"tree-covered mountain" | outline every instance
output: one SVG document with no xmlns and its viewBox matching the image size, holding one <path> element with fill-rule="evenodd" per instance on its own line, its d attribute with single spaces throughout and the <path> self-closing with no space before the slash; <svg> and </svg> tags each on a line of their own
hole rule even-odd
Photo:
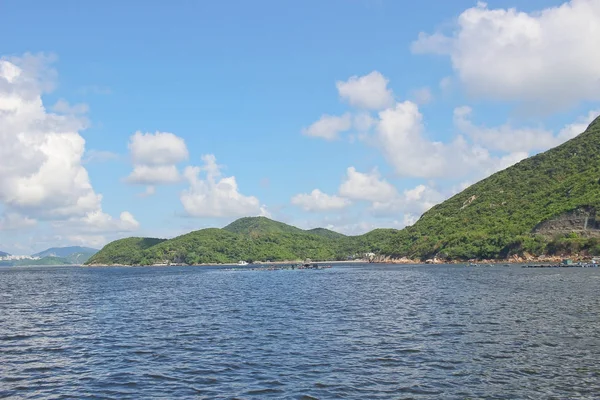
<svg viewBox="0 0 600 400">
<path fill-rule="evenodd" d="M 475 184 L 426 212 L 413 226 L 391 234 L 381 243 L 382 251 L 391 255 L 402 255 L 424 258 L 436 255 L 453 259 L 486 258 L 503 258 L 514 253 L 528 252 L 533 254 L 587 251 L 594 254 L 599 252 L 599 226 L 596 222 L 596 210 L 600 210 L 600 116 L 585 130 L 585 132 L 555 148 L 524 160 Z"/>
<path fill-rule="evenodd" d="M 89 260 L 88 264 L 149 264 L 169 262 L 192 264 L 246 261 L 271 261 L 312 259 L 319 260 L 343 260 L 349 256 L 369 252 L 384 256 L 418 258 L 423 259 L 434 257 L 445 259 L 504 258 L 514 254 L 571 254 L 575 253 L 600 254 L 600 217 L 595 216 L 600 207 L 600 116 L 582 134 L 555 148 L 522 161 L 475 184 L 426 212 L 414 225 L 402 230 L 377 229 L 360 236 L 346 236 L 321 228 L 307 231 L 263 217 L 242 218 L 221 229 L 214 228 L 197 231 L 168 240 L 141 238 L 127 238 L 110 243 Z"/>
<path fill-rule="evenodd" d="M 324 230 L 313 232 L 304 230 L 263 217 L 250 217 L 240 219 L 222 229 L 211 228 L 195 231 L 169 240 L 145 238 L 126 238 L 110 243 L 90 259 L 87 264 L 138 264 L 145 265 L 170 262 L 191 264 L 208 263 L 230 263 L 242 260 L 250 262 L 261 261 L 303 260 L 308 258 L 321 260 L 344 259 L 346 254 L 340 241 L 329 236 L 335 236 L 335 232 Z"/>
<path fill-rule="evenodd" d="M 0 257 L 10 256 L 9 255 L 11 254 L 1 251 L 0 252 Z"/>
</svg>

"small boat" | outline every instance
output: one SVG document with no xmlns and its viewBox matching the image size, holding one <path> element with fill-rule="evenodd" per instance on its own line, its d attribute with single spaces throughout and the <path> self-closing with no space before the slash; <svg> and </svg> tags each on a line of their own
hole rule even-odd
<svg viewBox="0 0 600 400">
<path fill-rule="evenodd" d="M 249 264 L 247 262 L 242 260 L 243 261 L 239 261 L 238 264 L 240 266 L 244 266 Z"/>
</svg>

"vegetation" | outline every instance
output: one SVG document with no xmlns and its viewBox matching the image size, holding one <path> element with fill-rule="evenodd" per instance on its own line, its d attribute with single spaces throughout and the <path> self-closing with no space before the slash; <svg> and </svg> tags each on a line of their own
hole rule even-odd
<svg viewBox="0 0 600 400">
<path fill-rule="evenodd" d="M 425 259 L 435 257 L 449 259 L 504 258 L 514 254 L 570 254 L 575 253 L 600 254 L 600 240 L 595 237 L 580 236 L 575 232 L 551 236 L 534 233 L 535 228 L 541 223 L 581 208 L 600 210 L 600 117 L 581 135 L 551 150 L 522 161 L 475 184 L 425 213 L 414 225 L 403 230 L 377 229 L 363 235 L 350 237 L 322 228 L 307 231 L 262 217 L 242 218 L 221 229 L 205 229 L 167 240 L 143 238 L 129 238 L 112 242 L 89 260 L 87 264 L 127 264 L 144 265 L 167 262 L 188 264 L 265 261 L 300 260 L 308 258 L 316 260 L 343 260 L 352 255 L 370 252 L 379 255 Z"/>
<path fill-rule="evenodd" d="M 560 253 L 566 240 L 575 241 L 585 241 L 589 239 L 559 238 L 549 238 L 531 233 L 540 223 L 581 207 L 590 207 L 600 211 L 600 118 L 597 118 L 584 133 L 553 149 L 522 161 L 475 184 L 425 213 L 416 224 L 402 231 L 396 240 L 390 238 L 381 251 L 386 254 L 428 258 L 436 255 L 452 259 L 491 258 L 503 258 L 519 252 L 538 254 Z M 591 249 L 595 246 L 592 241 L 579 247 Z"/>
<path fill-rule="evenodd" d="M 168 240 L 144 238 L 129 238 L 115 241 L 109 244 L 89 260 L 86 264 L 115 264 L 148 265 L 160 263 L 184 263 L 189 265 L 208 263 L 231 263 L 243 260 L 248 262 L 263 261 L 303 260 L 308 258 L 318 260 L 346 259 L 340 239 L 346 236 L 325 229 L 314 231 L 305 231 L 295 227 L 263 217 L 241 218 L 222 229 L 212 228 L 200 230 Z"/>
<path fill-rule="evenodd" d="M 100 264 L 109 265 L 113 264 L 136 265 L 141 264 L 145 251 L 153 246 L 154 246 L 166 240 L 164 239 L 132 237 L 114 241 L 108 244 L 100 251 L 87 260 L 86 264 Z"/>
</svg>

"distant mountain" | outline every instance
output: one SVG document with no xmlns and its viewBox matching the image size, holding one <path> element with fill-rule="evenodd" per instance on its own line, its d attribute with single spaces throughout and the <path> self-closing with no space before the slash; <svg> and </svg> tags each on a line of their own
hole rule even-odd
<svg viewBox="0 0 600 400">
<path fill-rule="evenodd" d="M 9 255 L 11 254 L 1 251 L 0 252 L 0 257 L 10 256 Z"/>
<path fill-rule="evenodd" d="M 88 254 L 92 255 L 98 252 L 100 250 L 88 247 L 74 246 L 69 247 L 58 247 L 50 248 L 41 252 L 31 255 L 34 257 L 41 257 L 39 258 L 48 257 L 68 257 L 75 253 L 80 254 Z"/>
</svg>

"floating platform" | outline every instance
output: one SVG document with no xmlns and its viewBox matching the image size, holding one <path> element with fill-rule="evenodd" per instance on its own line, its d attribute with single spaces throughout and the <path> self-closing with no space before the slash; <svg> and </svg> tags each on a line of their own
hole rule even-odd
<svg viewBox="0 0 600 400">
<path fill-rule="evenodd" d="M 598 268 L 599 266 L 598 264 L 592 263 L 574 263 L 572 264 L 540 264 L 524 265 L 521 267 L 526 268 Z"/>
<path fill-rule="evenodd" d="M 330 265 L 306 264 L 293 264 L 291 265 L 272 265 L 266 266 L 227 268 L 226 271 L 265 271 L 288 270 L 315 270 L 328 269 L 333 267 Z"/>
</svg>

